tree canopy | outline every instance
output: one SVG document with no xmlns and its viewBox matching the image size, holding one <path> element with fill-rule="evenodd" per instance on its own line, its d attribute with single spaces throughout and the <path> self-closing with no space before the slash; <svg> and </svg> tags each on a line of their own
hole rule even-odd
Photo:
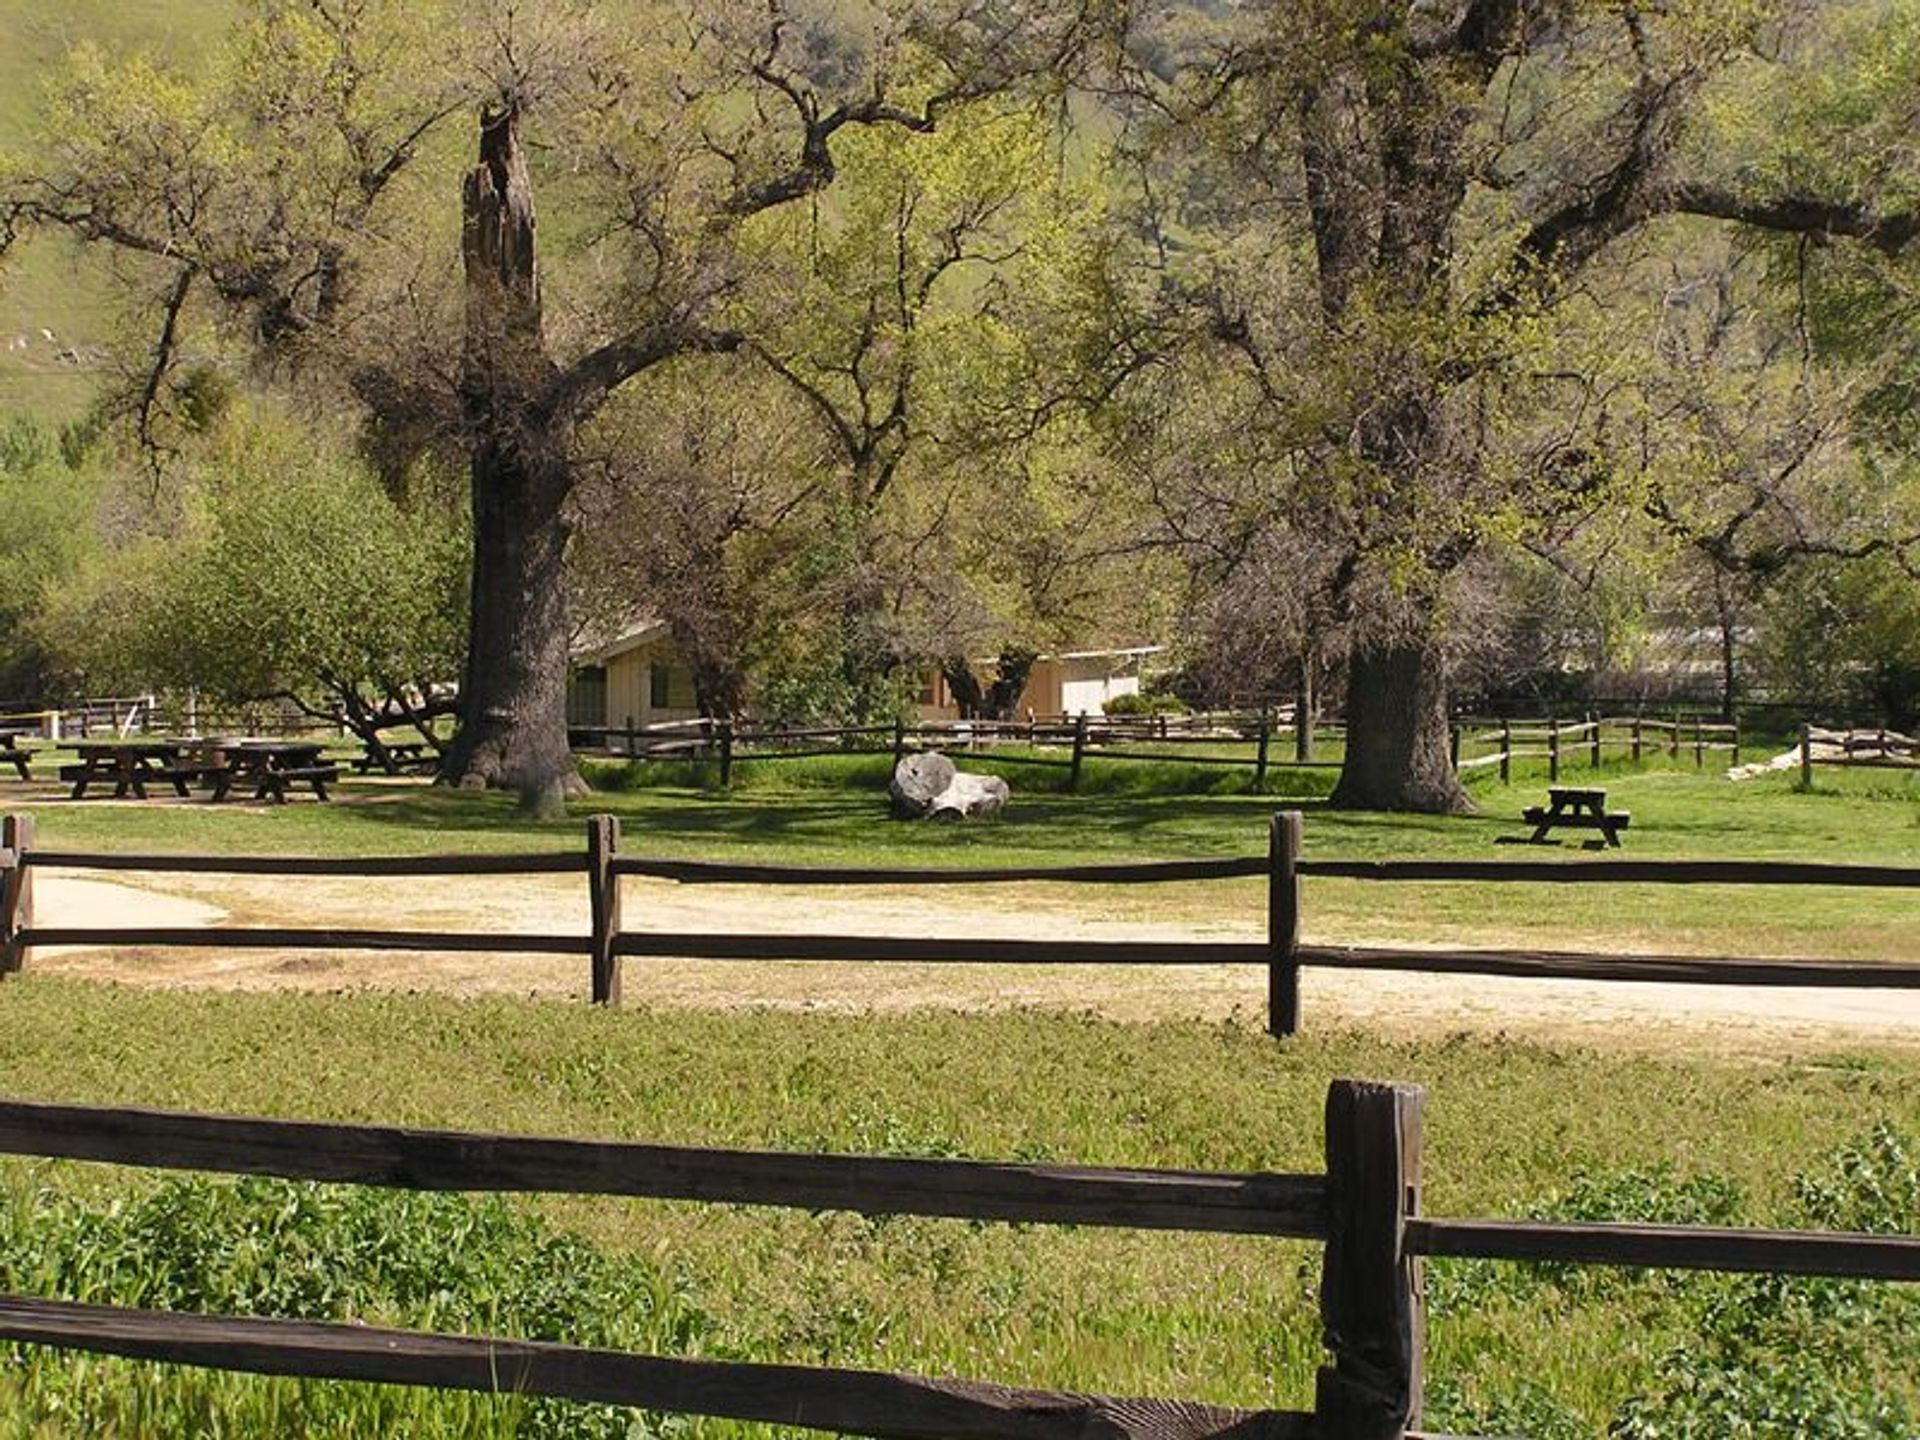
<svg viewBox="0 0 1920 1440">
<path fill-rule="evenodd" d="M 999 652 L 1005 679 L 1038 651 L 1076 641 L 1176 639 L 1191 688 L 1343 695 L 1350 736 L 1338 803 L 1445 811 L 1465 803 L 1445 745 L 1452 681 L 1619 653 L 1670 609 L 1723 636 L 1723 699 L 1737 696 L 1739 641 L 1805 576 L 1906 576 L 1915 549 L 1913 243 L 1920 226 L 1907 100 L 1920 67 L 1920 9 L 1910 0 L 1716 0 L 1657 8 L 1614 0 L 1260 0 L 1244 6 L 885 0 L 875 5 L 251 0 L 241 26 L 191 74 L 82 47 L 52 89 L 40 132 L 0 166 L 0 243 L 51 232 L 111 256 L 131 321 L 97 422 L 160 492 L 195 497 L 152 533 L 156 614 L 212 638 L 178 669 L 241 690 L 425 697 L 458 680 L 459 726 L 442 774 L 553 806 L 575 781 L 563 714 L 569 644 L 584 628 L 645 612 L 670 624 L 714 712 L 779 703 L 860 717 L 896 705 L 929 665 L 992 704 L 973 662 Z M 232 391 L 358 434 L 356 459 L 323 444 L 272 473 L 217 421 Z M 396 570 L 409 576 L 419 654 L 325 598 Z M 222 631 L 224 587 L 274 598 L 275 642 Z M 204 470 L 218 446 L 241 447 L 259 514 Z M 283 540 L 302 506 L 326 524 L 329 559 L 304 559 Z M 437 479 L 464 474 L 463 520 L 451 520 Z M 353 514 L 379 515 L 385 534 L 355 541 Z M 1580 636 L 1529 614 L 1563 606 Z"/>
</svg>

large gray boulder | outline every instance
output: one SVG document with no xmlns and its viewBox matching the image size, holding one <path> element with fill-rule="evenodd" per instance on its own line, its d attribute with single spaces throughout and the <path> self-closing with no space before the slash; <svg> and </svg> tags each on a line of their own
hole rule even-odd
<svg viewBox="0 0 1920 1440">
<path fill-rule="evenodd" d="M 935 799 L 927 818 L 936 820 L 957 819 L 997 813 L 1004 807 L 1010 797 L 1010 789 L 1005 779 L 992 775 L 956 772 L 952 784 Z"/>
<path fill-rule="evenodd" d="M 895 818 L 920 818 L 930 813 L 937 798 L 951 786 L 957 772 L 952 762 L 935 751 L 905 756 L 896 765 L 890 785 L 892 809 Z"/>
<path fill-rule="evenodd" d="M 959 772 L 950 760 L 934 751 L 903 758 L 896 767 L 890 786 L 893 814 L 898 818 L 956 819 L 994 813 L 1003 808 L 1011 794 L 1007 782 L 996 776 Z"/>
</svg>

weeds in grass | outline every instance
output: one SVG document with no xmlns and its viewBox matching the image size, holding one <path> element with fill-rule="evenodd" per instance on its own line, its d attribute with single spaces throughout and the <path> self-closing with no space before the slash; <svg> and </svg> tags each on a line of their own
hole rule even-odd
<svg viewBox="0 0 1920 1440">
<path fill-rule="evenodd" d="M 1607 1304 L 1626 1323 L 1677 1336 L 1656 1359 L 1646 1380 L 1621 1402 L 1604 1433 L 1612 1440 L 1692 1440 L 1735 1435 L 1754 1440 L 1906 1440 L 1920 1431 L 1920 1302 L 1909 1286 L 1870 1282 L 1560 1265 L 1514 1265 L 1437 1261 L 1429 1266 L 1436 1323 L 1504 1304 L 1563 1317 L 1569 1305 Z M 1920 1232 L 1920 1172 L 1909 1139 L 1883 1123 L 1793 1181 L 1795 1200 L 1780 1223 L 1788 1227 L 1908 1234 Z M 1753 1224 L 1741 1186 L 1718 1176 L 1681 1177 L 1670 1168 L 1583 1177 L 1570 1191 L 1531 1211 L 1536 1218 L 1718 1225 Z M 1499 1388 L 1487 1399 L 1449 1377 L 1436 1387 L 1428 1423 L 1461 1432 L 1572 1439 L 1592 1433 L 1569 1407 L 1531 1381 Z"/>
<path fill-rule="evenodd" d="M 631 1255 L 614 1255 L 503 1201 L 250 1179 L 227 1182 L 171 1178 L 145 1192 L 80 1198 L 43 1183 L 13 1189 L 0 1204 L 0 1289 L 145 1308 L 342 1321 L 552 1340 L 666 1354 L 749 1354 L 769 1337 L 727 1334 L 682 1281 Z M 1601 1321 L 1674 1338 L 1600 1427 L 1552 1384 L 1484 1355 L 1479 1364 L 1433 1374 L 1426 1424 L 1458 1432 L 1562 1440 L 1680 1440 L 1735 1434 L 1759 1440 L 1900 1440 L 1916 1432 L 1914 1369 L 1920 1358 L 1920 1298 L 1899 1287 L 1859 1282 L 1440 1261 L 1431 1266 L 1430 1299 L 1438 1331 L 1471 1324 L 1485 1311 L 1514 1310 L 1570 1328 Z M 0 1434 L 304 1433 L 626 1440 L 681 1434 L 766 1434 L 763 1430 L 636 1415 L 613 1407 L 245 1377 L 16 1348 L 0 1361 L 0 1391 L 16 1417 Z M 980 1229 L 832 1216 L 820 1224 L 841 1265 L 807 1269 L 774 1342 L 781 1358 L 843 1364 L 847 1354 L 881 1350 L 898 1317 L 887 1296 L 848 1282 L 883 1244 L 903 1267 L 945 1285 L 965 1278 Z M 1920 1176 L 1902 1133 L 1884 1124 L 1796 1180 L 1791 1225 L 1847 1224 L 1901 1234 L 1920 1228 Z M 1528 1211 L 1543 1218 L 1750 1224 L 1739 1185 L 1662 1168 L 1589 1174 Z M 1161 1315 L 1129 1311 L 1101 1318 L 1057 1310 L 1051 1319 L 1093 1352 L 1121 1338 L 1179 1343 Z M 954 1147 L 881 1117 L 875 1139 L 891 1148 L 946 1154 Z M 1004 1321 L 990 1305 L 975 1318 L 990 1328 Z M 1025 1301 L 1017 1289 L 1005 1295 L 1009 1315 Z"/>
<path fill-rule="evenodd" d="M 12 1190 L 0 1208 L 0 1291 L 147 1309 L 356 1322 L 682 1354 L 710 1345 L 712 1325 L 682 1284 L 634 1257 L 614 1257 L 498 1199 L 305 1184 L 255 1178 L 226 1182 L 174 1178 L 144 1193 L 87 1202 L 46 1185 Z M 542 1440 L 635 1440 L 661 1432 L 618 1407 L 507 1397 L 443 1395 L 385 1387 L 250 1378 L 15 1347 L 0 1366 L 0 1400 L 10 1401 L 16 1434 L 108 1435 L 303 1434 L 538 1437 Z"/>
</svg>

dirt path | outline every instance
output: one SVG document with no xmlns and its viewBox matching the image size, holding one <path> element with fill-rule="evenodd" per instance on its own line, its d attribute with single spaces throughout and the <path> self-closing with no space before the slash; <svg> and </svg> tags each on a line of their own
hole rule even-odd
<svg viewBox="0 0 1920 1440">
<path fill-rule="evenodd" d="M 1784 1042 L 1920 1046 L 1920 991 L 1771 989 L 1311 971 L 1302 978 L 1305 1023 L 1429 1037 L 1459 1031 L 1643 1048 L 1707 1044 L 1720 1051 L 1772 1053 Z M 629 960 L 624 975 L 628 1004 L 896 1012 L 924 1008 L 1048 1007 L 1125 1018 L 1262 1016 L 1265 974 L 1248 968 L 1020 967 Z M 459 881 L 277 880 L 254 877 L 183 875 L 150 887 L 49 873 L 37 882 L 36 919 L 41 925 L 292 925 L 584 934 L 584 880 L 573 877 Z M 1212 926 L 1172 925 L 1117 919 L 1015 889 L 971 888 L 965 892 L 819 891 L 627 881 L 624 922 L 633 929 L 1100 939 L 1260 938 L 1259 913 L 1224 913 Z M 468 994 L 585 996 L 585 960 L 555 956 L 214 950 L 49 950 L 30 957 L 35 970 L 139 984 L 323 991 L 372 988 Z M 1320 938 L 1355 944 L 1387 943 L 1386 937 L 1344 933 Z"/>
</svg>

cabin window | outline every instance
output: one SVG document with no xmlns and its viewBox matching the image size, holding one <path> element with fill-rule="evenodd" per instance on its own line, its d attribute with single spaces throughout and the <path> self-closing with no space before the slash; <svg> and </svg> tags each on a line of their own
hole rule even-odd
<svg viewBox="0 0 1920 1440">
<path fill-rule="evenodd" d="M 670 707 L 670 667 L 660 661 L 649 664 L 649 706 L 654 709 L 664 709 Z"/>
</svg>

